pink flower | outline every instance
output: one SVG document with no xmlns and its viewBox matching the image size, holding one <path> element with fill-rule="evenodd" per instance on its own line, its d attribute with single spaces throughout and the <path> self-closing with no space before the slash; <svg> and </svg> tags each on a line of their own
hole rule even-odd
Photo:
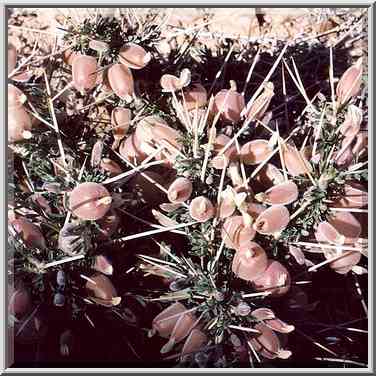
<svg viewBox="0 0 376 376">
<path fill-rule="evenodd" d="M 268 359 L 273 359 L 278 358 L 285 359 L 291 356 L 291 352 L 287 350 L 282 349 L 280 341 L 277 335 L 266 324 L 260 323 L 255 326 L 255 329 L 262 333 L 255 338 L 252 338 L 250 341 L 255 350 L 261 354 L 264 357 Z"/>
<path fill-rule="evenodd" d="M 39 227 L 30 221 L 22 217 L 12 220 L 10 223 L 13 227 L 15 231 L 19 234 L 21 238 L 24 242 L 27 247 L 34 247 L 44 249 L 46 246 L 46 242 L 44 237 Z"/>
<path fill-rule="evenodd" d="M 286 268 L 282 264 L 277 261 L 272 260 L 268 260 L 268 264 L 266 270 L 257 278 L 252 282 L 254 287 L 258 291 L 269 291 L 272 296 L 278 296 L 286 294 L 290 288 L 291 282 L 290 274 Z"/>
<path fill-rule="evenodd" d="M 171 305 L 154 318 L 152 332 L 158 332 L 161 337 L 169 339 L 167 343 L 162 347 L 161 352 L 162 353 L 170 352 L 173 347 L 184 339 L 189 336 L 183 348 L 182 355 L 187 355 L 190 351 L 198 346 L 200 347 L 206 340 L 206 336 L 201 332 L 193 332 L 197 323 L 196 318 L 192 312 L 186 312 L 188 311 L 184 305 L 178 302 Z"/>
<path fill-rule="evenodd" d="M 237 90 L 235 82 L 231 81 L 230 83 L 231 87 L 230 89 L 224 89 L 217 93 L 214 99 L 213 110 L 214 114 L 221 112 L 221 118 L 230 122 L 239 122 L 241 115 L 241 113 L 245 106 L 244 98 L 241 94 L 236 91 Z"/>
<path fill-rule="evenodd" d="M 281 205 L 274 205 L 269 208 L 263 211 L 257 218 L 253 226 L 255 230 L 261 234 L 266 235 L 272 235 L 280 232 L 284 230 L 287 226 L 289 222 L 290 218 L 289 211 L 285 206 Z"/>
<path fill-rule="evenodd" d="M 253 281 L 265 271 L 267 266 L 267 257 L 264 249 L 255 242 L 250 241 L 240 246 L 233 259 L 232 266 L 232 271 L 240 278 L 247 281 Z"/>
<path fill-rule="evenodd" d="M 119 61 L 123 64 L 129 68 L 134 69 L 141 69 L 145 67 L 150 61 L 152 57 L 150 53 L 148 53 L 140 46 L 134 43 L 130 43 L 125 45 L 120 49 L 119 54 Z"/>
<path fill-rule="evenodd" d="M 134 82 L 132 73 L 129 68 L 122 64 L 113 64 L 108 70 L 107 74 L 109 85 L 116 95 L 122 99 L 129 100 L 131 99 L 134 93 Z"/>
<path fill-rule="evenodd" d="M 356 63 L 346 70 L 340 79 L 337 85 L 336 90 L 337 98 L 340 105 L 344 104 L 350 99 L 358 94 L 360 90 L 362 79 L 362 57 Z"/>
<path fill-rule="evenodd" d="M 210 219 L 214 217 L 215 213 L 215 209 L 213 205 L 210 200 L 203 196 L 200 196 L 193 199 L 190 204 L 189 209 L 190 216 L 194 219 L 200 222 L 205 222 Z"/>
<path fill-rule="evenodd" d="M 250 165 L 254 165 L 259 164 L 269 157 L 272 154 L 273 150 L 268 140 L 257 139 L 246 143 L 241 147 L 240 154 L 241 159 L 245 164 Z"/>
<path fill-rule="evenodd" d="M 284 182 L 284 176 L 276 166 L 270 163 L 267 163 L 260 171 L 255 178 L 264 188 L 269 188 L 275 185 L 277 185 Z"/>
<path fill-rule="evenodd" d="M 112 132 L 114 136 L 115 140 L 115 144 L 113 146 L 114 150 L 118 146 L 119 142 L 123 139 L 127 132 L 129 128 L 131 120 L 131 111 L 128 109 L 120 107 L 117 107 L 112 110 L 111 115 L 111 120 Z"/>
<path fill-rule="evenodd" d="M 312 171 L 312 167 L 308 161 L 303 154 L 303 153 L 298 150 L 295 146 L 289 145 L 282 145 L 282 154 L 286 168 L 291 175 L 295 176 L 308 173 Z"/>
<path fill-rule="evenodd" d="M 274 205 L 287 205 L 292 203 L 297 200 L 299 192 L 296 184 L 292 181 L 286 181 L 288 182 L 281 183 L 272 187 L 265 192 L 257 194 L 255 197 L 257 200 L 265 204 Z"/>
<path fill-rule="evenodd" d="M 198 108 L 204 107 L 207 103 L 207 92 L 206 90 L 201 84 L 197 83 L 183 90 L 184 96 L 184 107 L 186 107 L 188 111 L 196 110 L 196 106 Z"/>
<path fill-rule="evenodd" d="M 69 205 L 73 214 L 82 219 L 87 220 L 96 220 L 102 218 L 107 213 L 111 206 L 112 199 L 110 194 L 104 186 L 100 184 L 91 182 L 85 182 L 87 183 L 82 183 L 72 190 L 70 194 Z"/>
<path fill-rule="evenodd" d="M 95 57 L 78 54 L 73 57 L 72 63 L 72 74 L 73 84 L 76 89 L 82 92 L 89 90 L 95 87 L 97 80 L 97 61 Z"/>
<path fill-rule="evenodd" d="M 169 199 L 171 203 L 180 203 L 184 202 L 189 199 L 192 193 L 193 188 L 192 183 L 189 179 L 183 177 L 179 177 L 171 184 L 168 190 L 168 199 Z"/>
<path fill-rule="evenodd" d="M 108 307 L 119 305 L 121 301 L 121 297 L 117 297 L 117 292 L 110 279 L 104 275 L 98 273 L 90 278 L 90 279 L 86 284 L 86 289 L 88 290 L 91 300 L 100 305 Z"/>
<path fill-rule="evenodd" d="M 224 242 L 227 247 L 233 249 L 238 249 L 242 246 L 246 244 L 254 238 L 256 233 L 252 227 L 251 223 L 244 223 L 244 216 L 234 216 L 227 218 L 223 225 L 221 235 Z"/>
<path fill-rule="evenodd" d="M 267 109 L 274 95 L 274 86 L 272 82 L 267 82 L 262 93 L 256 98 L 249 108 L 243 111 L 244 115 L 249 120 L 261 120 Z"/>
<path fill-rule="evenodd" d="M 261 321 L 272 330 L 282 333 L 288 333 L 292 332 L 295 328 L 293 325 L 289 325 L 282 321 L 277 318 L 276 317 L 273 311 L 267 308 L 259 308 L 251 312 L 251 315 L 258 320 Z"/>
<path fill-rule="evenodd" d="M 344 195 L 338 198 L 333 204 L 334 207 L 349 208 L 361 208 L 367 206 L 368 202 L 368 193 L 364 187 L 360 183 L 354 182 L 349 182 L 344 185 Z"/>
</svg>

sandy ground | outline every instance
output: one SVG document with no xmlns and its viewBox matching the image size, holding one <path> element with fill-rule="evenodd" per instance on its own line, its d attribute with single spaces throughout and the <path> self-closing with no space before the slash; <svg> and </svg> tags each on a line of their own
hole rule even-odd
<svg viewBox="0 0 376 376">
<path fill-rule="evenodd" d="M 254 38 L 265 37 L 280 40 L 285 40 L 298 37 L 303 35 L 320 33 L 334 27 L 344 19 L 336 16 L 344 9 L 314 8 L 167 8 L 163 9 L 147 8 L 50 8 L 13 8 L 10 23 L 19 27 L 13 27 L 9 29 L 9 34 L 25 37 L 32 42 L 38 40 L 42 44 L 48 45 L 56 37 L 59 24 L 63 25 L 67 16 L 71 17 L 72 21 L 76 23 L 85 18 L 98 12 L 110 16 L 115 16 L 120 13 L 128 15 L 133 21 L 142 20 L 147 14 L 158 13 L 158 22 L 162 23 L 165 35 L 191 35 L 199 31 L 201 36 L 207 40 L 213 37 L 217 38 L 221 36 L 235 38 Z M 351 14 L 355 14 L 361 10 L 352 8 Z M 264 26 L 260 29 L 260 19 L 262 20 Z"/>
</svg>

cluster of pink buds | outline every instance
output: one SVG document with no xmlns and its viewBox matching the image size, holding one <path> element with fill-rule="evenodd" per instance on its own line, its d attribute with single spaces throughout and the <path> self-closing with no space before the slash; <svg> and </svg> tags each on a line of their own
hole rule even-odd
<svg viewBox="0 0 376 376">
<path fill-rule="evenodd" d="M 151 54 L 146 52 L 140 45 L 130 43 L 123 46 L 119 52 L 119 62 L 102 71 L 99 70 L 97 59 L 91 56 L 79 54 L 68 50 L 65 54 L 65 61 L 72 65 L 72 82 L 74 87 L 78 90 L 82 92 L 93 89 L 100 81 L 105 90 L 114 92 L 119 98 L 130 101 L 134 95 L 134 81 L 131 69 L 142 69 L 151 61 Z M 92 49 L 101 51 L 109 47 L 98 42 L 89 45 Z"/>
</svg>

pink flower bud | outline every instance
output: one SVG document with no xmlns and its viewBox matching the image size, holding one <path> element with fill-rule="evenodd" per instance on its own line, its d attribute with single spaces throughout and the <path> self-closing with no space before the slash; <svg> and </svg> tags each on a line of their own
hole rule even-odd
<svg viewBox="0 0 376 376">
<path fill-rule="evenodd" d="M 17 56 L 17 50 L 15 46 L 11 43 L 8 43 L 8 75 L 14 70 L 16 66 Z"/>
<path fill-rule="evenodd" d="M 112 110 L 111 115 L 111 120 L 112 132 L 114 136 L 116 142 L 118 142 L 122 139 L 123 139 L 127 132 L 129 128 L 131 120 L 131 111 L 128 109 L 120 107 L 117 107 Z"/>
<path fill-rule="evenodd" d="M 342 140 L 340 150 L 334 153 L 333 156 L 334 159 L 339 166 L 347 167 L 347 166 L 351 165 L 352 162 L 354 158 L 354 154 L 352 150 L 352 144 L 356 136 L 352 135 L 346 137 Z"/>
<path fill-rule="evenodd" d="M 99 140 L 92 146 L 91 158 L 90 162 L 92 167 L 98 167 L 100 164 L 102 157 L 104 144 L 103 141 Z"/>
<path fill-rule="evenodd" d="M 136 137 L 135 133 L 133 133 L 124 140 L 121 143 L 119 149 L 119 153 L 126 159 L 132 163 L 136 163 L 137 164 L 141 162 L 146 158 L 146 154 L 141 150 L 141 147 L 139 142 Z"/>
<path fill-rule="evenodd" d="M 13 108 L 8 109 L 8 141 L 11 143 L 28 139 L 32 137 L 31 131 L 32 127 L 32 123 L 30 115 L 25 110 L 24 106 Z"/>
<path fill-rule="evenodd" d="M 231 196 L 226 196 L 224 197 L 223 197 L 217 209 L 218 210 L 219 218 L 223 219 L 226 218 L 230 217 L 234 212 L 236 209 L 236 205 Z"/>
<path fill-rule="evenodd" d="M 39 227 L 30 221 L 22 217 L 12 220 L 10 223 L 13 227 L 17 234 L 19 234 L 21 238 L 24 242 L 27 247 L 34 247 L 43 249 L 46 248 L 46 244 L 45 239 Z"/>
<path fill-rule="evenodd" d="M 254 238 L 256 233 L 251 224 L 245 224 L 243 216 L 233 216 L 228 218 L 227 218 L 223 225 L 221 235 L 224 242 L 227 247 L 233 249 L 238 249 L 242 246 L 245 245 Z"/>
<path fill-rule="evenodd" d="M 290 245 L 289 248 L 289 253 L 293 256 L 295 260 L 299 265 L 303 265 L 306 263 L 306 259 L 304 254 L 302 250 L 299 248 L 295 246 Z"/>
<path fill-rule="evenodd" d="M 161 77 L 160 83 L 163 92 L 175 92 L 182 89 L 190 84 L 191 80 L 191 74 L 190 70 L 186 68 L 182 70 L 180 76 L 178 77 L 175 76 L 170 74 L 166 74 Z"/>
<path fill-rule="evenodd" d="M 351 182 L 344 185 L 344 195 L 334 202 L 333 205 L 334 207 L 351 208 L 360 208 L 365 207 L 368 203 L 368 193 L 364 187 L 359 183 L 355 182 Z"/>
<path fill-rule="evenodd" d="M 12 84 L 8 84 L 8 109 L 14 109 L 20 107 L 22 107 L 25 102 L 27 99 L 26 95 L 18 88 Z"/>
<path fill-rule="evenodd" d="M 260 170 L 261 171 L 257 174 L 256 179 L 263 187 L 268 188 L 272 187 L 273 186 L 284 182 L 284 177 L 283 175 L 277 167 L 270 163 L 268 163 Z"/>
<path fill-rule="evenodd" d="M 97 52 L 102 53 L 106 52 L 109 48 L 109 44 L 105 42 L 98 40 L 90 40 L 89 44 L 89 48 L 92 49 Z"/>
<path fill-rule="evenodd" d="M 32 120 L 30 116 L 23 105 L 27 99 L 24 93 L 19 89 L 12 84 L 8 84 L 8 140 L 10 143 L 27 139 L 31 138 Z"/>
<path fill-rule="evenodd" d="M 187 355 L 197 352 L 207 343 L 208 339 L 207 337 L 201 330 L 197 329 L 193 329 L 190 333 L 188 337 L 185 342 L 181 352 L 181 356 L 182 358 Z"/>
<path fill-rule="evenodd" d="M 179 90 L 183 88 L 183 86 L 179 78 L 173 75 L 167 74 L 166 74 L 161 77 L 160 84 L 164 92 L 174 92 Z"/>
<path fill-rule="evenodd" d="M 219 134 L 215 139 L 213 143 L 214 153 L 219 153 L 227 144 L 231 139 L 231 138 L 224 134 Z M 236 146 L 232 145 L 221 155 L 223 155 L 227 157 L 228 161 L 235 161 L 237 158 L 237 151 Z"/>
<path fill-rule="evenodd" d="M 257 218 L 254 224 L 254 229 L 261 234 L 267 235 L 271 235 L 282 231 L 286 228 L 289 222 L 290 218 L 289 211 L 285 206 L 281 205 L 274 205 L 262 212 Z"/>
<path fill-rule="evenodd" d="M 167 227 L 174 226 L 178 225 L 178 222 L 177 222 L 159 211 L 154 209 L 152 209 L 152 213 L 154 217 L 158 222 L 160 224 L 163 226 Z"/>
<path fill-rule="evenodd" d="M 231 88 L 228 90 L 225 89 L 216 94 L 214 98 L 213 108 L 213 112 L 216 114 L 221 111 L 221 118 L 224 120 L 235 123 L 239 121 L 241 116 L 241 113 L 245 106 L 244 98 L 241 94 L 236 91 L 236 87 L 235 82 L 230 82 Z"/>
<path fill-rule="evenodd" d="M 287 205 L 292 203 L 297 200 L 299 192 L 296 184 L 292 181 L 288 181 L 274 186 L 269 189 L 264 193 L 257 194 L 255 197 L 257 200 L 265 204 L 274 205 Z"/>
<path fill-rule="evenodd" d="M 140 144 L 141 149 L 144 153 L 148 154 L 154 151 L 150 146 L 157 148 L 161 146 L 163 142 L 171 146 L 170 147 L 166 146 L 159 156 L 155 157 L 158 159 L 162 159 L 166 155 L 174 159 L 178 154 L 181 147 L 180 141 L 181 136 L 179 132 L 172 128 L 160 117 L 153 115 L 143 118 L 138 124 L 136 128 L 135 135 Z"/>
<path fill-rule="evenodd" d="M 184 93 L 184 98 L 185 102 L 184 106 L 186 107 L 188 111 L 194 110 L 198 108 L 204 107 L 207 103 L 207 92 L 205 88 L 200 84 L 193 84 L 192 86 L 185 89 L 183 93 Z"/>
<path fill-rule="evenodd" d="M 187 309 L 182 303 L 176 302 L 164 310 L 155 317 L 152 325 L 154 330 L 157 331 L 160 336 L 164 338 L 168 338 L 171 334 L 175 325 L 179 318 L 181 313 L 182 315 Z"/>
<path fill-rule="evenodd" d="M 210 200 L 203 196 L 200 196 L 193 199 L 190 204 L 189 209 L 190 216 L 197 221 L 201 222 L 205 222 L 214 217 L 215 213 L 215 209 L 213 205 Z"/>
<path fill-rule="evenodd" d="M 286 168 L 291 175 L 294 176 L 305 174 L 312 171 L 312 168 L 310 164 L 301 152 L 291 145 L 282 145 L 282 154 Z"/>
<path fill-rule="evenodd" d="M 362 59 L 360 58 L 356 63 L 346 70 L 340 79 L 337 85 L 336 90 L 337 98 L 340 105 L 344 104 L 350 99 L 358 94 L 360 90 L 362 79 Z"/>
<path fill-rule="evenodd" d="M 355 136 L 359 133 L 360 129 L 360 124 L 361 126 L 363 116 L 362 114 L 362 110 L 354 105 L 349 105 L 348 110 L 344 121 L 340 128 L 340 131 L 342 135 L 346 137 Z"/>
<path fill-rule="evenodd" d="M 330 263 L 329 266 L 338 273 L 341 274 L 346 274 L 356 265 L 357 265 L 361 258 L 361 253 L 357 251 L 342 251 L 343 255 L 343 256 Z M 324 254 L 327 259 L 329 259 L 336 255 L 332 252 L 325 252 Z"/>
<path fill-rule="evenodd" d="M 193 188 L 192 183 L 189 179 L 183 177 L 179 177 L 171 184 L 168 190 L 168 199 L 173 203 L 180 203 L 184 202 L 189 199 L 192 193 Z"/>
<path fill-rule="evenodd" d="M 180 206 L 181 208 L 181 204 L 165 203 L 163 203 L 159 205 L 160 209 L 167 213 L 169 213 L 173 212 L 179 208 Z"/>
<path fill-rule="evenodd" d="M 69 48 L 63 52 L 63 60 L 66 64 L 71 65 L 72 65 L 75 57 L 79 55 L 79 54 L 74 51 L 70 48 Z"/>
<path fill-rule="evenodd" d="M 288 333 L 292 332 L 295 328 L 293 325 L 289 325 L 281 320 L 277 319 L 272 319 L 274 320 L 268 320 L 265 324 L 273 330 L 280 333 Z"/>
<path fill-rule="evenodd" d="M 136 69 L 141 69 L 145 67 L 150 61 L 152 57 L 151 54 L 146 52 L 142 47 L 134 43 L 130 43 L 125 45 L 120 49 L 119 54 L 119 61 L 123 64 L 129 68 Z"/>
<path fill-rule="evenodd" d="M 251 312 L 252 316 L 261 321 L 264 321 L 264 324 L 268 327 L 275 331 L 282 333 L 288 333 L 294 330 L 296 328 L 292 325 L 289 325 L 275 317 L 274 312 L 269 309 L 265 308 L 260 308 L 253 311 Z"/>
<path fill-rule="evenodd" d="M 122 64 L 115 64 L 108 69 L 108 80 L 111 88 L 118 97 L 122 99 L 128 99 L 133 96 L 134 92 L 134 82 L 133 78 L 132 73 L 129 68 Z"/>
<path fill-rule="evenodd" d="M 274 313 L 271 309 L 265 308 L 260 308 L 253 310 L 251 313 L 252 316 L 258 320 L 262 321 L 263 320 L 268 320 L 273 319 L 276 317 Z"/>
<path fill-rule="evenodd" d="M 368 131 L 361 131 L 357 134 L 355 144 L 352 149 L 353 154 L 355 155 L 359 155 L 364 150 L 368 149 Z"/>
<path fill-rule="evenodd" d="M 279 339 L 272 329 L 268 328 L 265 324 L 259 323 L 254 328 L 262 333 L 250 341 L 254 346 L 257 352 L 258 352 L 264 357 L 268 359 L 274 359 L 278 357 L 278 353 L 281 349 L 281 345 Z"/>
<path fill-rule="evenodd" d="M 227 173 L 231 180 L 233 187 L 237 188 L 241 187 L 244 183 L 243 179 L 240 173 L 240 163 L 238 162 L 230 162 L 228 166 Z"/>
<path fill-rule="evenodd" d="M 266 159 L 272 154 L 273 150 L 268 141 L 260 139 L 256 139 L 246 143 L 241 147 L 240 154 L 241 159 L 245 164 L 250 165 L 256 165 L 262 162 Z"/>
<path fill-rule="evenodd" d="M 31 70 L 25 69 L 27 70 L 20 70 L 22 71 L 18 73 L 13 76 L 12 75 L 12 80 L 21 83 L 25 83 L 29 81 L 33 75 L 33 73 Z"/>
<path fill-rule="evenodd" d="M 332 244 L 336 244 L 340 245 L 344 244 L 345 240 L 345 237 L 338 232 L 334 226 L 329 223 L 325 221 L 319 224 L 315 233 L 316 239 L 319 241 L 328 242 Z"/>
<path fill-rule="evenodd" d="M 97 63 L 96 58 L 91 56 L 81 55 L 77 55 L 73 58 L 72 65 L 72 70 L 73 84 L 76 89 L 80 91 L 90 90 L 96 85 L 97 75 L 96 70 L 97 72 Z"/>
<path fill-rule="evenodd" d="M 178 319 L 175 325 L 171 334 L 169 342 L 171 343 L 177 344 L 189 335 L 193 328 L 196 320 L 195 316 L 191 313 L 187 313 L 182 315 L 178 318 Z"/>
<path fill-rule="evenodd" d="M 98 273 L 90 278 L 90 279 L 86 284 L 86 289 L 87 289 L 91 299 L 96 303 L 104 306 L 109 307 L 118 305 L 121 301 L 121 297 L 117 297 L 117 292 L 110 279 L 104 275 Z"/>
<path fill-rule="evenodd" d="M 244 115 L 250 120 L 261 120 L 263 116 L 268 108 L 271 101 L 274 95 L 274 84 L 268 81 L 265 85 L 264 91 L 256 98 L 252 104 L 248 109 L 243 111 Z"/>
<path fill-rule="evenodd" d="M 345 237 L 345 244 L 351 244 L 357 241 L 361 233 L 361 225 L 354 215 L 348 212 L 335 212 L 329 217 L 328 221 L 337 231 Z"/>
<path fill-rule="evenodd" d="M 265 252 L 263 248 L 256 243 L 250 241 L 241 245 L 235 255 L 233 259 L 232 270 L 238 278 L 248 281 L 252 281 L 262 274 L 266 270 L 267 264 L 267 257 Z"/>
<path fill-rule="evenodd" d="M 104 186 L 100 184 L 91 182 L 86 182 L 78 185 L 70 194 L 70 209 L 74 215 L 84 220 L 96 220 L 102 218 L 107 213 L 111 206 L 112 199 L 110 194 Z"/>
<path fill-rule="evenodd" d="M 266 270 L 257 278 L 252 282 L 254 287 L 258 291 L 267 291 L 271 292 L 271 296 L 280 296 L 286 294 L 290 288 L 291 282 L 290 274 L 286 268 L 282 264 L 277 261 L 272 260 L 268 260 L 268 264 Z"/>
</svg>

